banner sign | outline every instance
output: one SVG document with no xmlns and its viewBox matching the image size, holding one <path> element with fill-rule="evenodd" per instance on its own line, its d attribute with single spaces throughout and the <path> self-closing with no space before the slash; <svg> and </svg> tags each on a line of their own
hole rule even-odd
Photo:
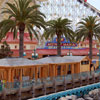
<svg viewBox="0 0 100 100">
<path fill-rule="evenodd" d="M 73 48 L 77 48 L 77 43 L 71 42 L 69 40 L 67 41 L 65 37 L 62 37 L 61 40 L 61 47 L 62 49 Z M 56 37 L 51 41 L 47 41 L 45 44 L 44 48 L 42 49 L 56 49 L 57 47 L 57 38 Z"/>
<path fill-rule="evenodd" d="M 74 43 L 61 43 L 61 46 L 75 46 L 73 47 L 78 46 Z M 46 46 L 57 46 L 57 43 L 47 43 Z"/>
</svg>

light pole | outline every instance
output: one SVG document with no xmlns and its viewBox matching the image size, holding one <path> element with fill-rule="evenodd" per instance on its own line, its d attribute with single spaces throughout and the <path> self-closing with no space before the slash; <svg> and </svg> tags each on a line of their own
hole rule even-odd
<svg viewBox="0 0 100 100">
<path fill-rule="evenodd" d="M 70 55 L 70 48 L 69 50 L 69 57 Z"/>
<path fill-rule="evenodd" d="M 23 56 L 26 56 L 26 52 L 23 52 Z"/>
<path fill-rule="evenodd" d="M 32 54 L 32 58 L 34 58 L 34 59 L 38 58 L 38 54 L 36 53 L 36 49 L 34 49 L 34 52 Z"/>
<path fill-rule="evenodd" d="M 88 52 L 88 57 L 90 53 L 91 52 Z"/>
<path fill-rule="evenodd" d="M 72 56 L 72 51 L 71 53 L 69 48 L 69 53 L 68 51 L 67 56 Z"/>
<path fill-rule="evenodd" d="M 97 56 L 99 56 L 99 70 L 100 68 L 100 47 L 99 49 L 99 53 L 97 53 Z"/>
</svg>

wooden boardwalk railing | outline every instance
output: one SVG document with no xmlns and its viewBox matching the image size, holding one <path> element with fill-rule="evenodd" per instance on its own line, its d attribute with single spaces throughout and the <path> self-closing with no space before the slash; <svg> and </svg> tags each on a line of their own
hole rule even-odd
<svg viewBox="0 0 100 100">
<path fill-rule="evenodd" d="M 30 97 L 34 97 L 33 98 L 38 96 L 45 95 L 52 93 L 55 93 L 60 91 L 64 91 L 69 89 L 73 89 L 74 88 L 83 86 L 96 83 L 100 82 L 100 73 L 99 73 L 100 71 L 97 71 L 93 72 L 87 72 L 76 74 L 64 76 L 53 77 L 51 80 L 49 77 L 45 79 L 40 80 L 39 78 L 36 82 L 34 79 L 32 80 L 20 82 L 16 82 L 12 83 L 1 84 L 2 90 L 1 88 L 0 94 L 1 98 L 5 99 L 6 98 L 8 97 L 6 96 L 18 94 L 16 95 L 19 99 L 20 98 L 24 97 L 22 96 L 25 92 L 29 91 L 31 92 L 28 92 L 29 95 L 30 93 Z"/>
</svg>

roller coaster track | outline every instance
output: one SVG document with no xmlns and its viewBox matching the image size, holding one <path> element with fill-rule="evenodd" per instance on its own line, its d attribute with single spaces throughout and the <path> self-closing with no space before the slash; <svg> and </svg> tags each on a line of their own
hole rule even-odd
<svg viewBox="0 0 100 100">
<path fill-rule="evenodd" d="M 100 18 L 100 11 L 93 6 L 89 3 L 87 2 L 82 1 L 84 0 L 77 0 L 78 2 L 82 4 L 83 3 L 85 7 L 90 8 L 92 12 L 93 11 L 94 13 L 98 13 L 97 14 Z"/>
</svg>

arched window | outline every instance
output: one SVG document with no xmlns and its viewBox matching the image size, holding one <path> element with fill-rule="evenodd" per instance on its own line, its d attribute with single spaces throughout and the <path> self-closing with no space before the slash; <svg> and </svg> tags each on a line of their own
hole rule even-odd
<svg viewBox="0 0 100 100">
<path fill-rule="evenodd" d="M 17 45 L 15 45 L 15 50 L 17 47 Z"/>
<path fill-rule="evenodd" d="M 24 46 L 24 49 L 26 49 L 26 46 Z"/>
</svg>

